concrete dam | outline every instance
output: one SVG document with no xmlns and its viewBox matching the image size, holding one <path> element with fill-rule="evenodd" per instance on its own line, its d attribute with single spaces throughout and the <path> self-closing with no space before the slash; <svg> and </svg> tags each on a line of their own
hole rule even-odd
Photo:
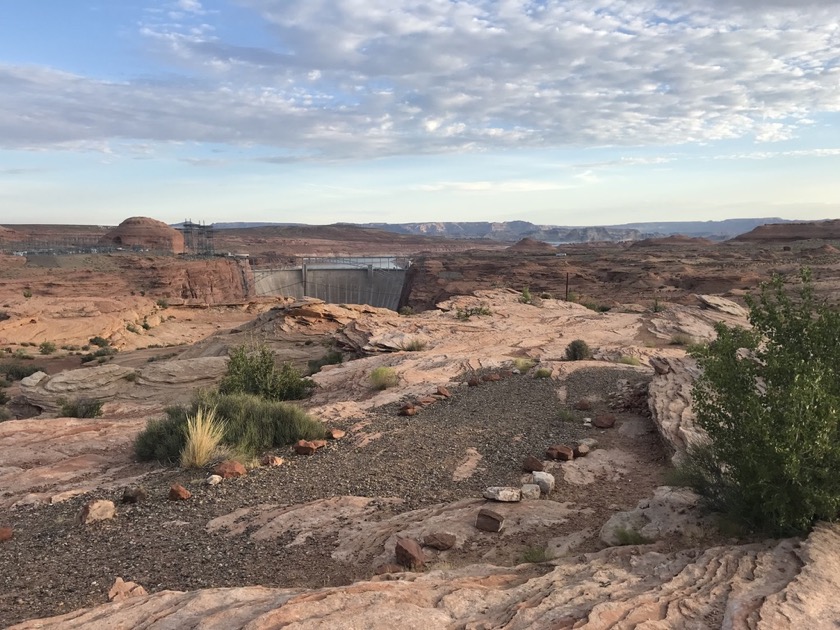
<svg viewBox="0 0 840 630">
<path fill-rule="evenodd" d="M 403 257 L 346 257 L 342 258 L 304 258 L 292 265 L 273 268 L 253 268 L 254 292 L 261 296 L 279 295 L 297 298 L 310 297 L 317 298 L 329 303 L 364 304 L 394 310 L 398 309 L 411 260 Z"/>
</svg>

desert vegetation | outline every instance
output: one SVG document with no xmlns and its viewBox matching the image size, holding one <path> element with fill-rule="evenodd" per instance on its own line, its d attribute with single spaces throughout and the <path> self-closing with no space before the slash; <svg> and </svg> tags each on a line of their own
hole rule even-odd
<svg viewBox="0 0 840 630">
<path fill-rule="evenodd" d="M 399 379 L 393 368 L 381 366 L 371 371 L 370 378 L 371 384 L 375 389 L 384 390 L 390 387 L 397 385 Z"/>
<path fill-rule="evenodd" d="M 289 363 L 285 363 L 278 369 L 274 353 L 265 342 L 241 344 L 230 352 L 227 371 L 219 386 L 220 393 L 227 394 L 246 393 L 270 400 L 298 400 L 306 397 L 314 386 L 311 380 L 303 378 L 299 371 Z"/>
<path fill-rule="evenodd" d="M 567 347 L 565 353 L 566 360 L 575 361 L 588 359 L 592 357 L 592 353 L 590 347 L 584 340 L 576 339 L 571 342 Z"/>
<path fill-rule="evenodd" d="M 782 535 L 807 531 L 816 520 L 834 520 L 840 513 L 840 419 L 840 313 L 815 299 L 810 271 L 803 270 L 798 296 L 790 297 L 780 276 L 763 286 L 759 295 L 749 299 L 751 330 L 717 324 L 717 339 L 694 354 L 703 370 L 692 391 L 698 425 L 708 433 L 709 442 L 691 451 L 682 471 L 686 480 L 706 499 L 711 507 L 752 528 Z"/>
<path fill-rule="evenodd" d="M 64 417 L 83 418 L 94 418 L 102 416 L 102 401 L 93 398 L 85 397 L 74 399 L 61 401 L 60 411 L 60 415 Z"/>
</svg>

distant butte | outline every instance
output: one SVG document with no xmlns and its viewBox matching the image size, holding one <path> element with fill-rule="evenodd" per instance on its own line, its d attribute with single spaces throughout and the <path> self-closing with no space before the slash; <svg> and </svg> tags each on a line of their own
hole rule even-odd
<svg viewBox="0 0 840 630">
<path fill-rule="evenodd" d="M 185 252 L 184 237 L 180 232 L 160 221 L 144 217 L 132 217 L 125 220 L 118 226 L 107 232 L 100 240 L 100 244 L 118 247 L 137 248 L 168 252 L 179 254 Z"/>
<path fill-rule="evenodd" d="M 779 224 L 768 224 L 760 226 L 731 240 L 740 241 L 781 242 L 814 239 L 831 240 L 840 239 L 840 219 L 826 221 Z"/>
</svg>

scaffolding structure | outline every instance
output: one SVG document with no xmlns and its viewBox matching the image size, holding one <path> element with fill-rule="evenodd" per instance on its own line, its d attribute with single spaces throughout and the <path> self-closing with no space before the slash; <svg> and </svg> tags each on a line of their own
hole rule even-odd
<svg viewBox="0 0 840 630">
<path fill-rule="evenodd" d="M 191 220 L 185 220 L 181 226 L 176 228 L 183 234 L 187 253 L 197 256 L 212 256 L 215 254 L 214 238 L 214 229 L 212 224 L 208 226 L 203 222 L 199 223 L 195 223 Z"/>
</svg>

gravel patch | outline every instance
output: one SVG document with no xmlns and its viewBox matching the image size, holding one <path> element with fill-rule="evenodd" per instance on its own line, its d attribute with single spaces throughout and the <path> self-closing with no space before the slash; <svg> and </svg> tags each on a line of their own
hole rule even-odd
<svg viewBox="0 0 840 630">
<path fill-rule="evenodd" d="M 247 585 L 310 587 L 344 584 L 370 575 L 370 568 L 341 564 L 329 558 L 337 533 L 285 550 L 282 540 L 255 542 L 245 536 L 230 537 L 204 530 L 208 520 L 244 507 L 270 503 L 291 505 L 333 496 L 399 497 L 405 501 L 399 506 L 382 505 L 377 517 L 468 497 L 479 497 L 487 485 L 520 485 L 522 459 L 531 454 L 541 458 L 547 446 L 596 436 L 606 444 L 618 439 L 617 434 L 584 428 L 582 423 L 560 421 L 556 381 L 522 375 L 455 390 L 451 399 L 441 400 L 412 417 L 399 417 L 397 404 L 377 409 L 364 433 L 382 435 L 361 449 L 354 445 L 353 432 L 310 457 L 295 456 L 289 448 L 275 451 L 288 462 L 277 468 L 260 468 L 211 488 L 202 483 L 208 472 L 164 469 L 144 483 L 151 497 L 137 505 L 121 505 L 121 491 L 100 491 L 53 505 L 17 509 L 0 517 L 0 526 L 13 526 L 15 538 L 0 545 L 0 625 L 67 612 L 106 601 L 107 591 L 116 576 L 142 584 L 149 592 Z M 556 500 L 580 501 L 599 508 L 591 523 L 604 519 L 604 512 L 617 498 L 644 497 L 655 478 L 629 488 L 567 488 Z M 596 368 L 573 373 L 565 382 L 572 400 L 599 391 L 603 398 L 628 371 Z M 83 527 L 75 521 L 81 505 L 92 498 L 111 499 L 117 506 L 117 518 Z M 472 477 L 453 482 L 453 473 L 466 457 L 467 448 L 475 448 L 482 456 Z M 169 502 L 166 495 L 172 482 L 183 483 L 194 495 L 188 502 Z M 638 456 L 654 464 L 663 458 L 656 440 L 642 444 Z"/>
</svg>

